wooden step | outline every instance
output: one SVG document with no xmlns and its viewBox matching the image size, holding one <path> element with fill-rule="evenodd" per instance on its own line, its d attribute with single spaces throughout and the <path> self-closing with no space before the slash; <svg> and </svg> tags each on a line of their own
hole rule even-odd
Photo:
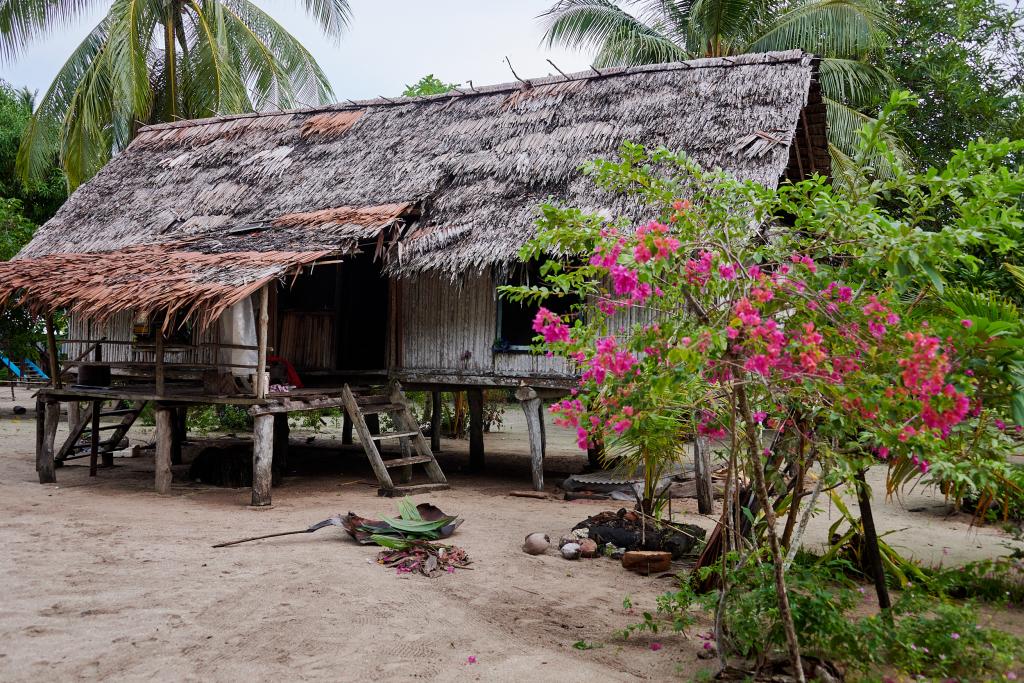
<svg viewBox="0 0 1024 683">
<path fill-rule="evenodd" d="M 123 425 L 120 423 L 116 423 L 118 424 L 104 425 L 100 426 L 97 431 L 106 431 L 122 429 Z M 87 426 L 83 431 L 83 433 L 91 433 L 91 426 Z"/>
<path fill-rule="evenodd" d="M 367 405 L 386 403 L 390 403 L 390 397 L 386 394 L 374 394 L 372 395 L 355 395 L 356 403 L 361 407 Z"/>
<path fill-rule="evenodd" d="M 390 432 L 378 434 L 371 437 L 374 441 L 378 441 L 386 439 L 405 438 L 412 437 L 420 432 L 414 431 L 409 431 L 407 432 Z"/>
<path fill-rule="evenodd" d="M 100 417 L 111 416 L 125 415 L 137 412 L 135 409 L 129 408 L 125 408 L 123 409 L 113 409 L 106 411 L 100 411 Z"/>
<path fill-rule="evenodd" d="M 433 491 L 446 490 L 450 488 L 449 484 L 445 483 L 424 483 L 426 484 L 406 485 L 399 485 L 390 489 L 382 488 L 378 488 L 378 496 L 389 497 L 411 495 L 415 495 L 419 493 L 425 493 Z"/>
<path fill-rule="evenodd" d="M 383 463 L 387 468 L 426 463 L 424 462 L 429 462 L 433 459 L 423 456 L 412 456 L 410 457 L 406 457 L 387 460 L 383 460 Z"/>
</svg>

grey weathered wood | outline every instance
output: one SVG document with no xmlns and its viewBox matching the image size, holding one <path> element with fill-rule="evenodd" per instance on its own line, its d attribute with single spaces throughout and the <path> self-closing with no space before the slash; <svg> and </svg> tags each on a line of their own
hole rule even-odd
<svg viewBox="0 0 1024 683">
<path fill-rule="evenodd" d="M 68 436 L 55 456 L 55 461 L 59 466 L 79 440 L 86 427 L 90 425 L 92 417 L 92 402 L 84 413 L 79 409 L 79 417 L 71 428 Z"/>
<path fill-rule="evenodd" d="M 42 453 L 43 449 L 45 426 L 44 428 L 45 416 L 45 404 L 42 398 L 37 395 L 35 405 L 36 437 L 35 452 L 37 465 L 36 469 L 39 470 L 39 466 L 43 459 Z M 42 481 L 39 483 L 47 483 Z"/>
<path fill-rule="evenodd" d="M 364 419 L 359 412 L 359 408 L 354 396 L 346 384 L 342 396 L 346 410 L 351 418 L 355 429 L 359 436 L 361 444 L 366 452 L 371 465 L 382 488 L 393 488 L 394 486 L 389 473 L 384 465 Z"/>
<path fill-rule="evenodd" d="M 158 405 L 155 411 L 156 433 L 155 464 L 155 488 L 158 494 L 165 494 L 169 492 L 172 480 L 171 461 L 172 442 L 174 434 L 174 419 L 173 408 L 166 406 Z"/>
<path fill-rule="evenodd" d="M 536 392 L 530 387 L 523 386 L 516 390 L 516 397 L 521 403 L 527 423 L 531 455 L 531 467 L 534 490 L 542 492 L 544 487 L 543 476 L 544 444 L 543 429 L 540 418 L 541 401 Z"/>
<path fill-rule="evenodd" d="M 265 285 L 260 290 L 259 300 L 258 341 L 257 376 L 255 384 L 256 390 L 256 397 L 261 399 L 266 397 L 268 390 L 265 374 L 268 339 L 269 307 L 269 285 Z"/>
<path fill-rule="evenodd" d="M 693 444 L 694 460 L 694 467 L 696 486 L 696 493 L 699 514 L 711 514 L 713 509 L 713 495 L 712 476 L 710 458 L 710 445 L 708 439 L 702 436 L 697 436 Z"/>
<path fill-rule="evenodd" d="M 441 397 L 441 392 L 434 390 L 431 394 L 432 407 L 431 420 L 431 433 L 430 444 L 431 450 L 435 453 L 440 452 L 441 442 L 441 435 L 443 411 Z"/>
<path fill-rule="evenodd" d="M 99 452 L 100 415 L 102 402 L 98 401 L 92 402 L 91 417 L 90 450 L 90 467 L 89 476 L 93 477 L 97 476 L 97 472 Z"/>
<path fill-rule="evenodd" d="M 429 444 L 416 423 L 408 400 L 402 390 L 400 383 L 396 381 L 390 384 L 389 395 L 392 403 L 402 405 L 405 409 L 394 414 L 400 427 L 414 433 L 412 440 L 413 446 L 419 455 L 430 458 L 429 462 L 424 463 L 424 467 L 430 481 L 435 484 L 447 484 L 446 478 L 435 458 Z"/>
<path fill-rule="evenodd" d="M 56 481 L 54 466 L 54 445 L 58 424 L 60 420 L 60 403 L 55 401 L 46 401 L 43 411 L 44 415 L 43 422 L 43 435 L 41 446 L 38 450 L 36 467 L 40 483 L 52 483 Z"/>
<path fill-rule="evenodd" d="M 270 399 L 274 402 L 263 405 L 254 405 L 248 412 L 253 415 L 299 412 L 342 407 L 345 405 L 344 398 L 339 396 L 303 400 L 290 398 Z"/>
<path fill-rule="evenodd" d="M 56 341 L 53 316 L 49 314 L 46 318 L 46 327 L 49 361 L 49 369 L 51 377 L 51 386 L 56 389 L 60 389 L 62 385 L 60 363 Z"/>
<path fill-rule="evenodd" d="M 483 429 L 483 391 L 479 389 L 471 389 L 467 391 L 469 407 L 469 453 L 470 469 L 475 472 L 482 472 L 485 467 L 485 459 Z"/>
<path fill-rule="evenodd" d="M 251 500 L 251 506 L 267 506 L 271 504 L 272 468 L 274 452 L 274 415 L 265 414 L 254 417 L 253 440 L 253 476 Z"/>
</svg>

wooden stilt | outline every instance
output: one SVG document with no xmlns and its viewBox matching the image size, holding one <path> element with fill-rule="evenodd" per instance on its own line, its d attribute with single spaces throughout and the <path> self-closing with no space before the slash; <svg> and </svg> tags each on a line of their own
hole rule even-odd
<svg viewBox="0 0 1024 683">
<path fill-rule="evenodd" d="M 165 494 L 169 492 L 172 480 L 171 464 L 171 456 L 174 427 L 174 409 L 167 406 L 157 405 L 155 411 L 156 433 L 155 466 L 155 490 L 160 494 Z"/>
<path fill-rule="evenodd" d="M 441 392 L 435 391 L 431 393 L 432 408 L 431 419 L 431 431 L 430 444 L 432 452 L 437 453 L 441 451 L 441 437 L 443 410 L 441 398 Z"/>
<path fill-rule="evenodd" d="M 483 391 L 479 389 L 470 389 L 467 393 L 468 397 L 469 419 L 469 445 L 470 469 L 475 472 L 482 472 L 485 467 L 485 459 L 483 429 Z"/>
<path fill-rule="evenodd" d="M 253 445 L 253 476 L 251 506 L 271 506 L 272 465 L 274 452 L 274 415 L 269 414 L 254 416 Z"/>
<path fill-rule="evenodd" d="M 90 465 L 89 476 L 93 477 L 97 476 L 97 471 L 99 455 L 99 440 L 100 414 L 102 406 L 102 401 L 92 401 L 91 427 L 90 440 Z M 106 454 L 103 459 L 106 460 Z"/>
<path fill-rule="evenodd" d="M 287 413 L 279 413 L 274 415 L 274 424 L 273 443 L 274 458 L 279 470 L 283 472 L 287 467 L 290 430 Z"/>
<path fill-rule="evenodd" d="M 546 457 L 546 434 L 545 411 L 544 406 L 542 401 L 539 401 L 537 408 L 539 429 L 540 433 L 542 457 Z"/>
<path fill-rule="evenodd" d="M 269 301 L 269 284 L 260 289 L 259 308 L 257 375 L 255 384 L 256 388 L 256 398 L 266 398 L 268 388 L 265 378 L 267 348 L 268 344 Z"/>
<path fill-rule="evenodd" d="M 174 423 L 173 438 L 171 446 L 171 465 L 179 465 L 183 463 L 182 450 L 183 444 L 186 439 L 187 433 L 187 407 L 176 407 L 174 410 Z"/>
<path fill-rule="evenodd" d="M 351 445 L 353 442 L 353 423 L 351 418 L 347 412 L 343 411 L 342 445 Z"/>
<path fill-rule="evenodd" d="M 74 429 L 80 420 L 81 418 L 81 403 L 77 401 L 72 401 L 67 404 L 67 421 L 69 430 Z"/>
<path fill-rule="evenodd" d="M 698 435 L 693 443 L 694 461 L 694 468 L 698 508 L 700 514 L 711 514 L 713 509 L 713 494 L 710 455 L 710 444 L 707 438 Z"/>
<path fill-rule="evenodd" d="M 528 430 L 531 454 L 531 466 L 534 491 L 543 491 L 544 484 L 543 477 L 544 443 L 542 422 L 540 416 L 541 401 L 534 390 L 529 387 L 523 386 L 516 390 L 516 397 L 521 403 L 526 418 Z"/>
<path fill-rule="evenodd" d="M 60 404 L 55 401 L 46 401 L 42 411 L 43 416 L 42 423 L 42 437 L 38 443 L 36 467 L 40 483 L 52 483 L 56 482 L 54 467 L 54 445 L 58 423 L 60 419 Z M 39 406 L 37 401 L 37 411 Z"/>
<path fill-rule="evenodd" d="M 602 460 L 604 457 L 604 441 L 602 436 L 600 434 L 592 436 L 593 444 L 587 448 L 588 464 L 589 469 L 596 471 L 602 469 Z"/>
</svg>

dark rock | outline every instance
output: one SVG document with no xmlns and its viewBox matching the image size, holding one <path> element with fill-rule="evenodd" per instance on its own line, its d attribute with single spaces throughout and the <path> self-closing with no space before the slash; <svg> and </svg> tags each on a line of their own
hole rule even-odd
<svg viewBox="0 0 1024 683">
<path fill-rule="evenodd" d="M 25 407 L 16 404 L 13 408 L 13 413 L 16 415 L 24 415 L 27 411 Z"/>
</svg>

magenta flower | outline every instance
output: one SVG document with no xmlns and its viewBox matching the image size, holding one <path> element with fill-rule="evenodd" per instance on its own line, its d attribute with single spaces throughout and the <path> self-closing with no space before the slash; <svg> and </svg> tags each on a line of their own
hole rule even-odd
<svg viewBox="0 0 1024 683">
<path fill-rule="evenodd" d="M 960 634 L 955 632 L 954 632 L 950 634 L 951 639 L 956 640 L 958 640 L 960 638 Z"/>
<path fill-rule="evenodd" d="M 735 267 L 731 264 L 721 264 L 718 268 L 719 274 L 723 280 L 731 281 L 735 279 L 736 275 L 736 271 Z"/>
<path fill-rule="evenodd" d="M 471 655 L 467 657 L 467 664 L 473 664 L 477 663 L 477 660 L 475 656 Z"/>
<path fill-rule="evenodd" d="M 657 651 L 661 649 L 662 649 L 662 644 L 658 642 L 652 642 L 650 645 L 650 649 L 653 651 Z"/>
<path fill-rule="evenodd" d="M 966 329 L 970 329 L 973 325 L 973 321 L 969 319 L 964 319 L 960 321 L 961 325 Z"/>
</svg>

